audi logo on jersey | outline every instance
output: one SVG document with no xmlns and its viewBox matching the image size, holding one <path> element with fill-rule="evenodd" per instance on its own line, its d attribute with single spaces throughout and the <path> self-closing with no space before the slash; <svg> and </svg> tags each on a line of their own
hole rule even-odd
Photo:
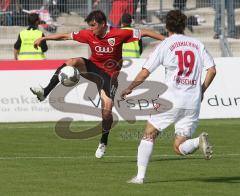
<svg viewBox="0 0 240 196">
<path fill-rule="evenodd" d="M 101 53 L 112 53 L 113 51 L 113 47 L 108 47 L 96 46 L 95 49 L 96 52 Z"/>
</svg>

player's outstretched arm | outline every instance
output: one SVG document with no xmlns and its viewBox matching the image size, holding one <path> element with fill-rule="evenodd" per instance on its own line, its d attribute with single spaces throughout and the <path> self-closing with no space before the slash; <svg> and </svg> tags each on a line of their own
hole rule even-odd
<svg viewBox="0 0 240 196">
<path fill-rule="evenodd" d="M 147 69 L 143 68 L 138 74 L 134 80 L 128 87 L 127 89 L 123 90 L 121 94 L 121 98 L 125 99 L 126 95 L 131 94 L 132 90 L 138 86 L 143 83 L 150 74 L 150 73 Z"/>
<path fill-rule="evenodd" d="M 146 36 L 149 37 L 159 40 L 163 40 L 166 38 L 161 34 L 156 32 L 148 29 L 140 29 L 141 31 L 141 36 L 144 37 Z"/>
<path fill-rule="evenodd" d="M 58 34 L 54 34 L 39 38 L 40 39 L 35 40 L 34 45 L 35 49 L 36 48 L 41 45 L 42 41 L 45 40 L 68 40 L 72 39 L 71 33 L 62 33 Z"/>
</svg>

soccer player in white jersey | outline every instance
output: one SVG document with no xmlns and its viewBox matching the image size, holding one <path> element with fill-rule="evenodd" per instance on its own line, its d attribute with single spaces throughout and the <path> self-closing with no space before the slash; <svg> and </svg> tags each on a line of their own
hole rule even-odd
<svg viewBox="0 0 240 196">
<path fill-rule="evenodd" d="M 163 65 L 165 68 L 166 77 L 165 78 L 165 83 L 168 87 L 167 90 L 161 97 L 170 101 L 173 103 L 173 108 L 166 112 L 151 116 L 146 126 L 143 137 L 139 145 L 138 150 L 137 159 L 138 171 L 137 175 L 127 182 L 132 183 L 139 184 L 143 183 L 147 167 L 152 151 L 154 142 L 159 132 L 161 132 L 171 124 L 174 123 L 175 127 L 175 139 L 173 147 L 175 152 L 180 155 L 185 155 L 190 154 L 199 148 L 201 149 L 204 155 L 205 159 L 209 160 L 212 156 L 212 147 L 208 141 L 208 134 L 204 132 L 199 135 L 199 137 L 191 138 L 197 126 L 201 102 L 203 98 L 204 93 L 213 80 L 216 74 L 215 64 L 213 59 L 201 42 L 193 38 L 184 35 L 184 31 L 186 22 L 186 16 L 178 10 L 169 11 L 166 17 L 166 28 L 169 34 L 169 37 L 159 44 L 153 53 L 149 57 L 142 69 L 138 74 L 133 82 L 121 94 L 122 98 L 131 93 L 133 89 L 142 83 L 158 66 Z M 207 74 L 202 84 L 201 77 L 203 69 L 207 69 Z"/>
</svg>

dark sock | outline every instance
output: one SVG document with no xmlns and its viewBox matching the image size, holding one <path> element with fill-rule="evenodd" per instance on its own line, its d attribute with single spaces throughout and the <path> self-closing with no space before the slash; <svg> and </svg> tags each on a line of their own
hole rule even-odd
<svg viewBox="0 0 240 196">
<path fill-rule="evenodd" d="M 102 143 L 106 145 L 107 145 L 108 139 L 109 131 L 107 131 L 103 130 L 102 132 L 102 136 L 100 140 L 100 143 Z"/>
<path fill-rule="evenodd" d="M 106 146 L 108 141 L 108 137 L 113 121 L 113 116 L 111 115 L 109 115 L 107 119 L 106 116 L 104 119 L 103 117 L 102 124 L 102 136 L 100 142 L 100 143 L 104 143 Z"/>
<path fill-rule="evenodd" d="M 52 90 L 56 87 L 59 82 L 58 75 L 61 69 L 66 66 L 65 62 L 64 64 L 57 68 L 57 69 L 51 79 L 49 83 L 44 89 L 44 96 L 47 97 Z"/>
</svg>

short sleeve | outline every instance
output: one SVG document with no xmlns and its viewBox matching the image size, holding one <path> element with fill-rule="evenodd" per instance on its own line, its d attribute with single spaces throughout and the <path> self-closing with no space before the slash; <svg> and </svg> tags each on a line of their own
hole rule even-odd
<svg viewBox="0 0 240 196">
<path fill-rule="evenodd" d="M 72 39 L 76 41 L 84 43 L 88 43 L 89 38 L 89 34 L 87 30 L 81 30 L 78 32 L 72 32 L 71 36 L 72 34 Z"/>
<path fill-rule="evenodd" d="M 215 66 L 215 63 L 213 58 L 205 47 L 204 46 L 203 53 L 203 65 L 205 69 L 207 69 L 211 67 Z"/>
<path fill-rule="evenodd" d="M 130 42 L 137 41 L 141 39 L 141 31 L 138 29 L 124 29 L 123 32 L 124 40 L 125 44 L 126 42 Z"/>
<path fill-rule="evenodd" d="M 162 43 L 161 42 L 149 56 L 145 63 L 144 62 L 143 68 L 147 69 L 151 74 L 158 66 L 160 66 L 163 62 L 163 61 L 162 57 L 164 56 L 163 53 L 162 47 Z"/>
<path fill-rule="evenodd" d="M 14 45 L 14 49 L 19 50 L 21 46 L 21 40 L 20 35 L 19 33 L 17 40 Z"/>
</svg>

